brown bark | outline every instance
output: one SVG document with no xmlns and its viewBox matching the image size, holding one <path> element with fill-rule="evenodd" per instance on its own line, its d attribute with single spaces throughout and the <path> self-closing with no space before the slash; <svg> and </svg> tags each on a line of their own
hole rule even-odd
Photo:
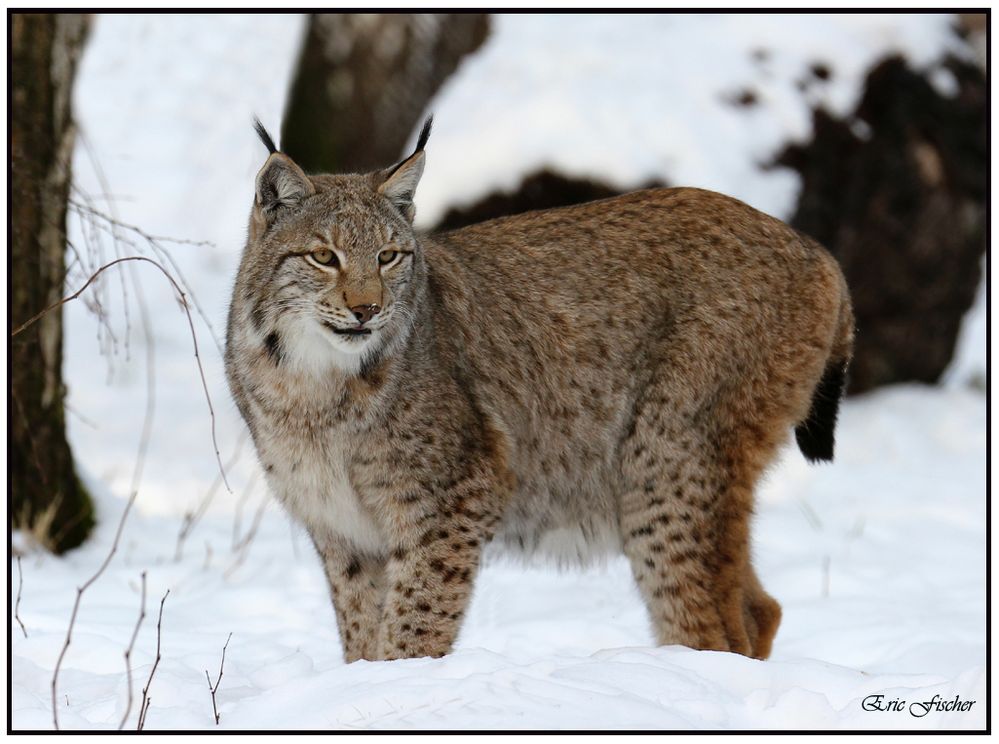
<svg viewBox="0 0 999 744">
<path fill-rule="evenodd" d="M 74 134 L 70 103 L 75 70 L 86 36 L 90 18 L 79 14 L 14 14 L 10 17 L 11 91 L 10 147 L 11 199 L 10 331 L 61 297 L 65 275 L 66 215 Z M 77 479 L 64 425 L 64 386 L 62 380 L 62 315 L 57 309 L 11 339 L 8 465 L 10 495 L 8 507 L 12 525 L 33 532 L 34 536 L 58 553 L 81 544 L 94 524 L 91 500 Z"/>
<path fill-rule="evenodd" d="M 372 170 L 396 161 L 434 93 L 458 65 L 463 57 L 477 49 L 487 37 L 489 23 L 487 14 L 459 13 L 447 14 L 312 14 L 283 120 L 280 147 L 308 172 L 346 172 Z"/>
<path fill-rule="evenodd" d="M 954 96 L 939 94 L 924 74 L 913 71 L 902 58 L 891 58 L 874 67 L 867 78 L 864 95 L 855 113 L 843 121 L 821 111 L 815 112 L 813 142 L 788 148 L 778 161 L 800 171 L 804 186 L 791 224 L 821 241 L 840 260 L 853 297 L 857 328 L 850 392 L 861 392 L 880 385 L 906 381 L 936 382 L 950 363 L 963 318 L 973 302 L 981 276 L 980 263 L 985 247 L 987 176 L 987 87 L 979 67 L 951 59 L 945 65 L 957 83 Z"/>
</svg>

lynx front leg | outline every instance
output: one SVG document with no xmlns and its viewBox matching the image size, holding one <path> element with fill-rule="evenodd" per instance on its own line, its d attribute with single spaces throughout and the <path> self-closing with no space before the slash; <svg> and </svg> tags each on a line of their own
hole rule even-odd
<svg viewBox="0 0 999 744">
<path fill-rule="evenodd" d="M 377 658 L 377 641 L 385 597 L 385 559 L 361 553 L 352 548 L 345 541 L 333 540 L 314 540 L 324 566 L 336 615 L 345 661 L 349 663 L 361 659 L 373 660 Z"/>
<path fill-rule="evenodd" d="M 471 595 L 483 547 L 491 537 L 499 520 L 502 493 L 498 488 L 481 486 L 481 479 L 473 479 L 476 483 L 465 482 L 445 499 L 419 501 L 414 504 L 436 504 L 416 507 L 410 514 L 409 529 L 400 531 L 397 546 L 391 553 L 386 569 L 387 592 L 378 643 L 378 657 L 382 659 L 411 658 L 425 656 L 439 657 L 449 652 L 457 635 Z"/>
<path fill-rule="evenodd" d="M 470 599 L 479 562 L 480 549 L 476 538 L 466 539 L 464 535 L 452 535 L 454 524 L 435 529 L 442 537 L 434 537 L 435 542 L 424 549 L 398 549 L 390 561 L 387 572 L 389 584 L 379 641 L 379 658 L 390 659 L 428 656 L 439 657 L 449 652 L 458 633 L 462 619 Z"/>
</svg>

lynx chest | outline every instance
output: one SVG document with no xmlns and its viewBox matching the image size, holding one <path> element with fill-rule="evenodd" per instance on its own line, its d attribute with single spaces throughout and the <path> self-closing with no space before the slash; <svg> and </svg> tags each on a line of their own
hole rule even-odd
<svg viewBox="0 0 999 744">
<path fill-rule="evenodd" d="M 272 492 L 294 518 L 304 526 L 315 539 L 344 539 L 365 552 L 380 553 L 386 550 L 385 537 L 374 514 L 362 503 L 350 481 L 348 464 L 350 456 L 345 433 L 335 428 L 315 429 L 291 418 L 279 422 L 263 415 L 257 427 L 257 448 Z"/>
</svg>

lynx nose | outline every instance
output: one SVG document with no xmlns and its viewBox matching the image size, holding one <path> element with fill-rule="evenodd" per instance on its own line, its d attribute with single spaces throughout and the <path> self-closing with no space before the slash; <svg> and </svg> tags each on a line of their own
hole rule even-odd
<svg viewBox="0 0 999 744">
<path fill-rule="evenodd" d="M 361 326 L 379 313 L 381 309 L 379 305 L 375 304 L 367 304 L 350 307 L 350 309 Z"/>
</svg>

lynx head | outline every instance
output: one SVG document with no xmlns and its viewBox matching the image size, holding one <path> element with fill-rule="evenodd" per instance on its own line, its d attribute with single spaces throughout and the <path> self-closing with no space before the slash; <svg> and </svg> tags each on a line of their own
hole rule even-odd
<svg viewBox="0 0 999 744">
<path fill-rule="evenodd" d="M 277 362 L 322 372 L 332 366 L 354 374 L 407 336 L 423 269 L 423 256 L 412 225 L 414 214 L 413 197 L 424 167 L 424 150 L 433 118 L 427 118 L 414 152 L 395 166 L 366 174 L 308 175 L 287 155 L 278 151 L 268 133 L 256 122 L 257 132 L 271 153 L 258 175 L 249 231 L 234 302 L 243 301 L 255 337 Z"/>
</svg>

